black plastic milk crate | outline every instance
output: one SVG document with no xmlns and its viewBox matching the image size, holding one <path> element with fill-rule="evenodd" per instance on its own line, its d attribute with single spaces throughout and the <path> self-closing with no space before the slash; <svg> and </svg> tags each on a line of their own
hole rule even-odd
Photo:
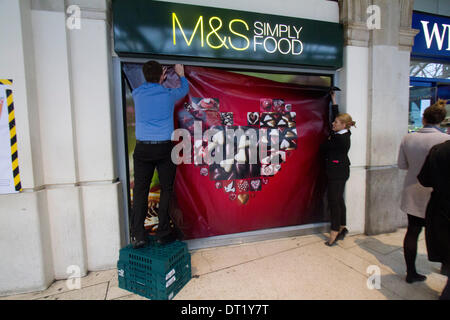
<svg viewBox="0 0 450 320">
<path fill-rule="evenodd" d="M 191 277 L 191 273 L 186 273 L 183 277 L 179 278 L 175 281 L 168 287 L 164 289 L 152 287 L 148 286 L 141 282 L 136 280 L 125 278 L 119 278 L 119 287 L 147 298 L 153 300 L 169 300 L 173 299 L 186 284 L 190 281 Z"/>
</svg>

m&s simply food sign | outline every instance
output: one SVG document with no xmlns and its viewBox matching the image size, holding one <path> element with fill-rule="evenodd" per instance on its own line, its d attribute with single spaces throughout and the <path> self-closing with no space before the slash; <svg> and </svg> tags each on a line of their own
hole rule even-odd
<svg viewBox="0 0 450 320">
<path fill-rule="evenodd" d="M 196 35 L 200 41 L 202 47 L 206 45 L 215 50 L 223 48 L 229 50 L 241 51 L 252 50 L 256 53 L 260 47 L 268 53 L 272 54 L 276 52 L 285 55 L 300 55 L 303 51 L 303 45 L 300 35 L 303 27 L 297 27 L 294 25 L 277 24 L 273 25 L 267 22 L 258 21 L 254 22 L 252 38 L 248 35 L 250 28 L 247 22 L 242 19 L 233 19 L 228 24 L 228 29 L 221 30 L 224 26 L 222 19 L 216 16 L 209 18 L 208 23 L 207 34 L 205 34 L 204 19 L 203 15 L 198 17 L 194 30 L 188 40 L 176 12 L 172 12 L 173 38 L 173 45 L 177 47 L 177 39 L 181 33 L 186 44 L 190 46 Z M 225 34 L 233 34 L 229 36 L 222 35 L 218 32 Z M 233 45 L 233 42 L 239 42 L 240 45 Z"/>
<path fill-rule="evenodd" d="M 198 6 L 143 0 L 126 1 L 122 0 L 113 0 L 115 49 L 119 55 L 134 55 L 138 54 L 172 56 L 182 56 L 192 58 L 211 58 L 223 60 L 233 60 L 263 63 L 292 64 L 336 69 L 342 66 L 342 52 L 343 40 L 342 25 L 334 23 L 254 13 Z"/>
</svg>

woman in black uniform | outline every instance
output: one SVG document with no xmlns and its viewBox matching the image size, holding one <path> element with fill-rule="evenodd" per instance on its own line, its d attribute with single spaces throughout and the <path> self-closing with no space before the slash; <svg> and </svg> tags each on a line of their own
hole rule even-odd
<svg viewBox="0 0 450 320">
<path fill-rule="evenodd" d="M 328 185 L 328 203 L 331 215 L 331 226 L 330 239 L 325 244 L 329 246 L 335 245 L 338 240 L 342 240 L 348 232 L 346 228 L 346 208 L 344 198 L 344 191 L 346 182 L 349 177 L 349 172 L 350 162 L 348 156 L 348 152 L 350 148 L 350 139 L 351 133 L 349 129 L 356 124 L 348 113 L 339 114 L 337 105 L 335 99 L 335 92 L 331 90 L 332 108 L 332 133 L 326 142 L 322 145 L 322 149 L 326 163 L 326 169 Z"/>
</svg>

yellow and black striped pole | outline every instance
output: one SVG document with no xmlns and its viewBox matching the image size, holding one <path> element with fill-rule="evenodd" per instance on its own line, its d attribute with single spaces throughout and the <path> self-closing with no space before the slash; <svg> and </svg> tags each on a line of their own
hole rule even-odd
<svg viewBox="0 0 450 320">
<path fill-rule="evenodd" d="M 6 104 L 8 112 L 8 119 L 10 135 L 11 153 L 12 167 L 14 182 L 14 186 L 16 191 L 22 191 L 19 170 L 18 152 L 17 143 L 16 127 L 15 118 L 13 97 L 13 93 L 11 89 L 6 89 Z M 13 81 L 11 80 L 4 80 L 0 79 L 0 84 L 11 86 Z"/>
<path fill-rule="evenodd" d="M 10 80 L 0 79 L 0 84 L 11 86 L 13 81 L 14 80 Z"/>
</svg>

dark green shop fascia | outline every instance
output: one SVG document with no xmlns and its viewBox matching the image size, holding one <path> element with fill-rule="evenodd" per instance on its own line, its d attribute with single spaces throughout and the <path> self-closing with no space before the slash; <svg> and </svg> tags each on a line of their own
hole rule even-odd
<svg viewBox="0 0 450 320">
<path fill-rule="evenodd" d="M 291 66 L 307 68 L 335 70 L 343 66 L 343 28 L 341 24 L 335 23 L 233 10 L 165 2 L 142 0 L 113 0 L 114 48 L 119 57 L 140 57 L 166 59 L 181 58 L 188 61 L 207 61 L 278 66 Z"/>
</svg>

